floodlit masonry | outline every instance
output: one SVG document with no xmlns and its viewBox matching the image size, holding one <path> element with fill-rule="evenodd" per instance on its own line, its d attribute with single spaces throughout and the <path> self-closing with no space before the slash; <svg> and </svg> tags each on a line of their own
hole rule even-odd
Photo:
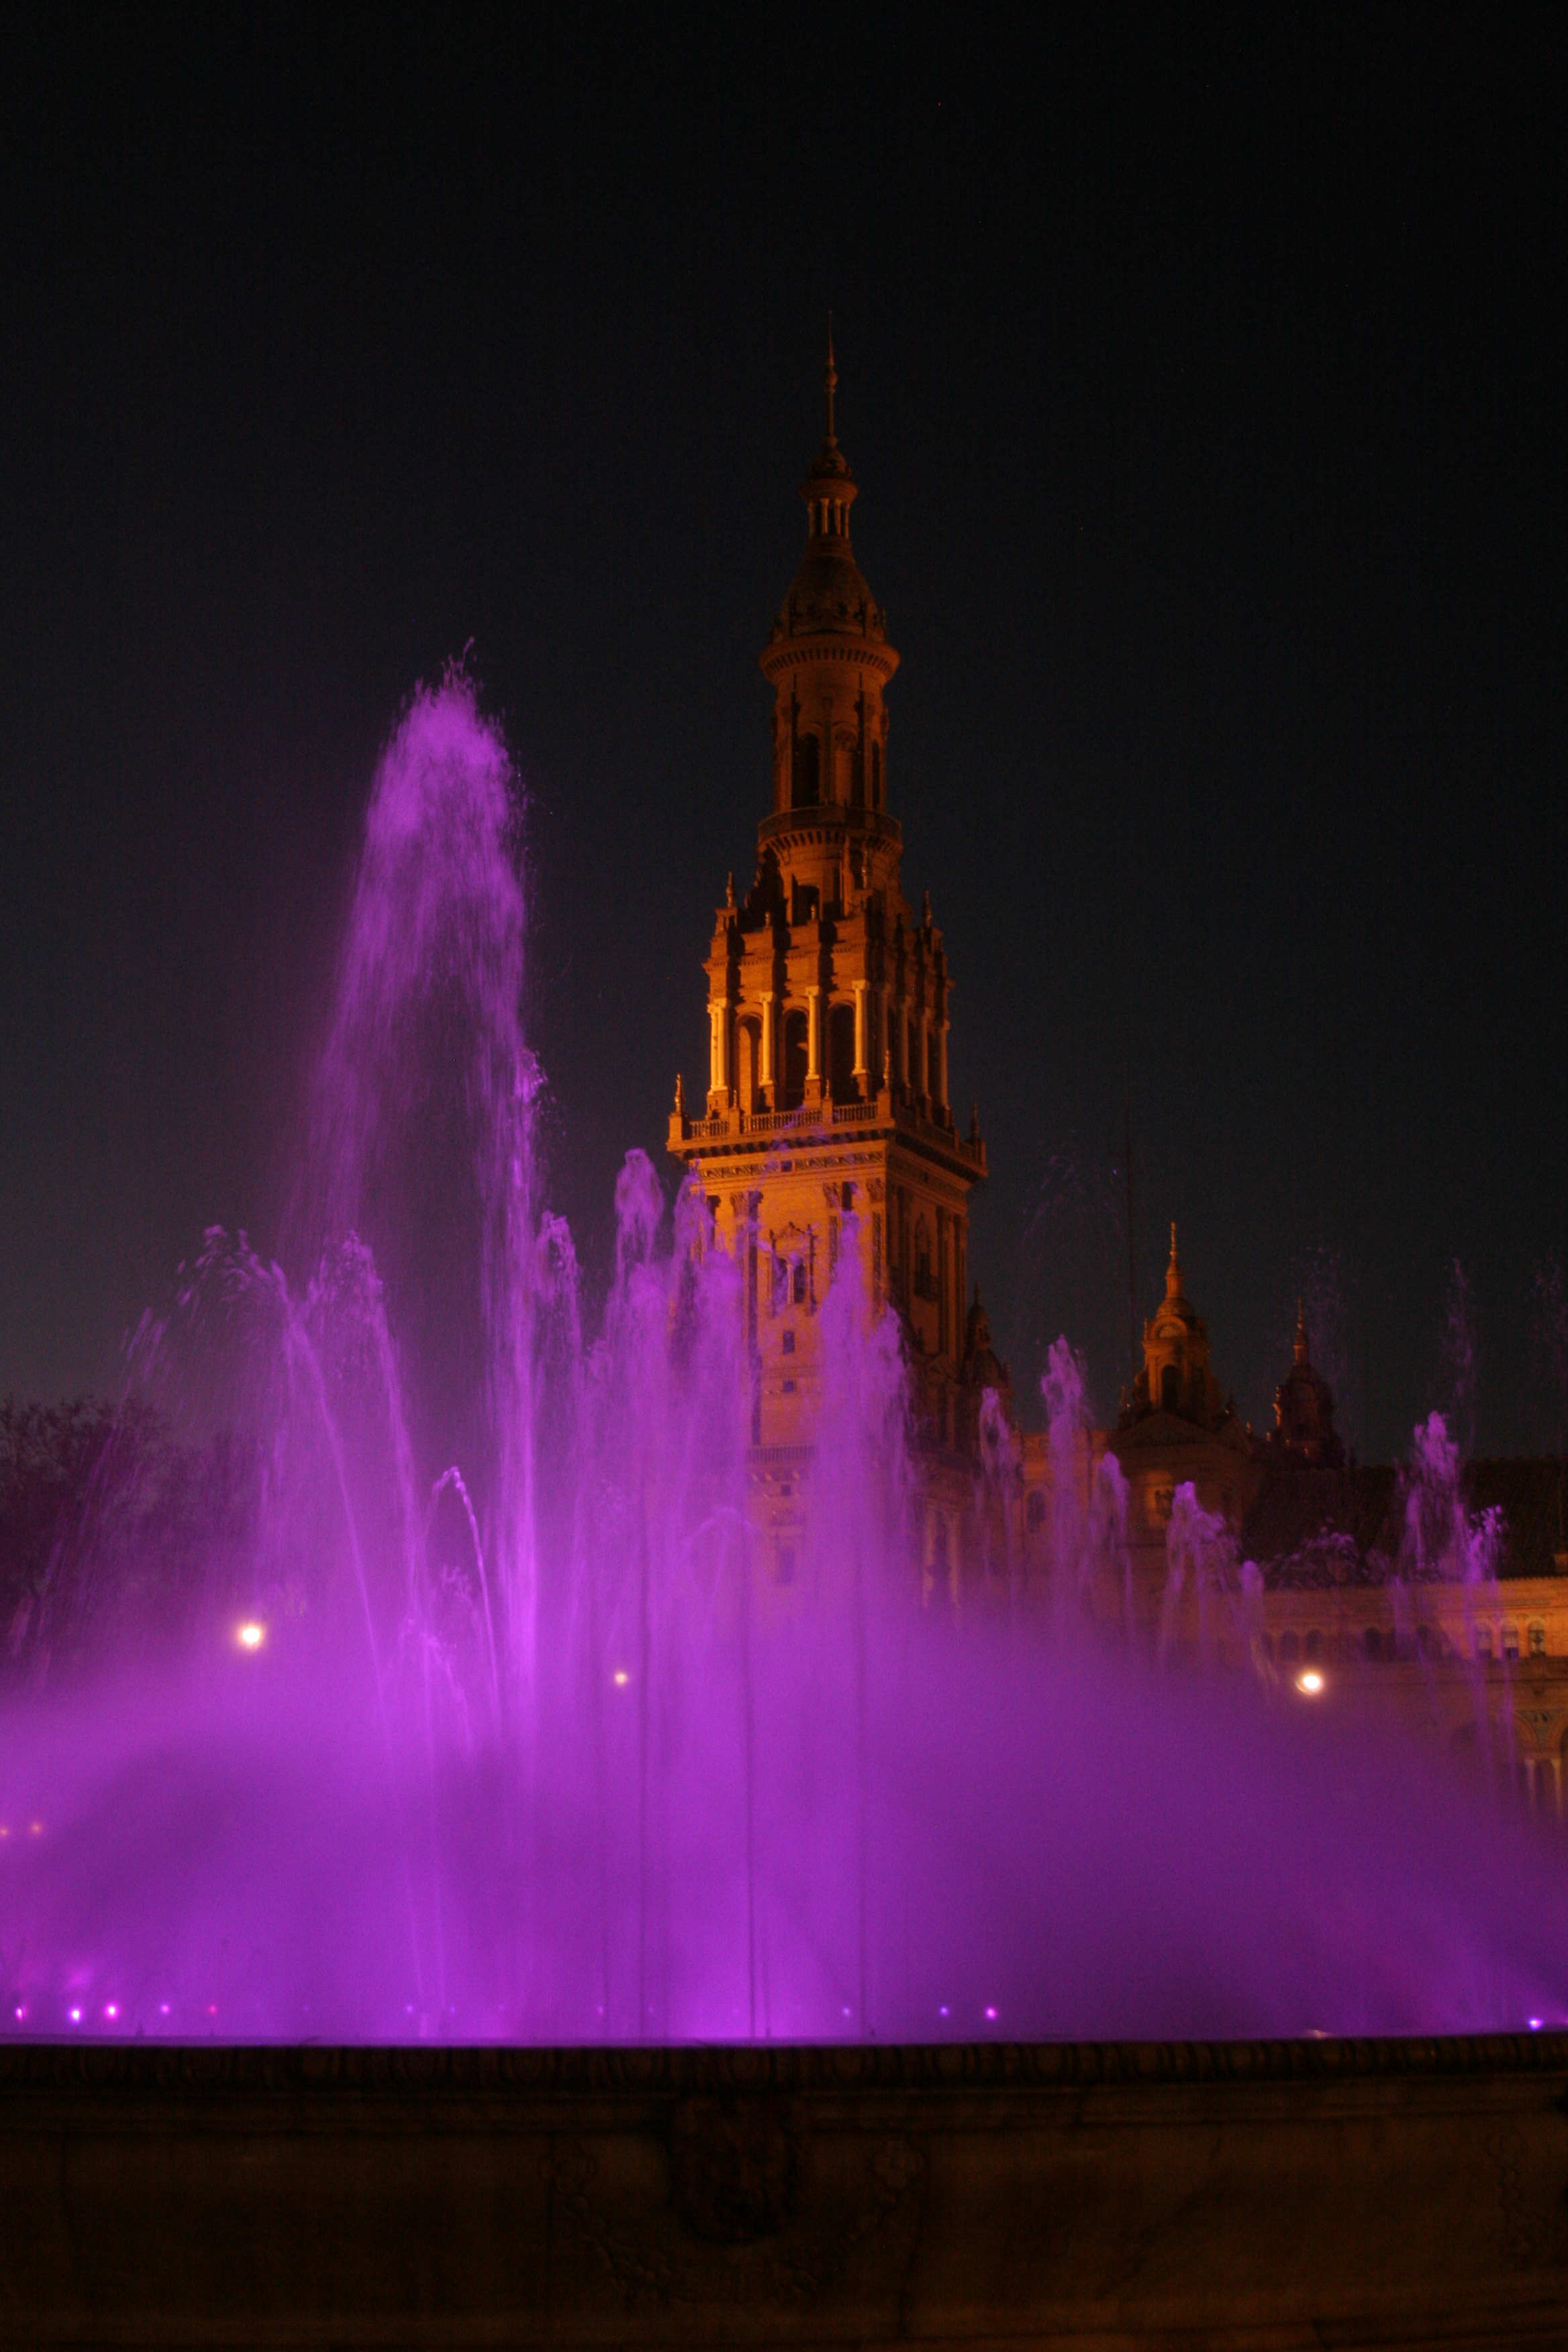
<svg viewBox="0 0 1568 2352">
<path fill-rule="evenodd" d="M 976 1109 L 961 1131 L 949 1096 L 953 978 L 928 896 L 918 916 L 900 888 L 901 830 L 889 804 L 888 688 L 900 661 L 850 540 L 857 484 L 836 430 L 837 373 L 829 349 L 825 436 L 803 485 L 808 543 L 760 659 L 771 688 L 771 805 L 759 823 L 753 881 L 719 904 L 706 962 L 710 1049 L 705 1097 L 691 1111 L 679 1079 L 668 1147 L 705 1195 L 714 1240 L 741 1268 L 753 1507 L 781 1583 L 794 1577 L 821 1391 L 820 1312 L 850 1217 L 864 1234 L 859 1270 L 868 1312 L 897 1309 L 910 1364 L 923 1602 L 970 1612 L 1026 1605 L 1047 1583 L 1054 1537 L 1049 1434 L 1018 1428 L 1010 1380 L 967 1276 L 969 1199 L 988 1165 Z M 1267 1437 L 1244 1422 L 1214 1370 L 1207 1327 L 1186 1294 L 1173 1224 L 1165 1281 L 1114 1429 L 1085 1432 L 1073 1474 L 1086 1501 L 1100 1461 L 1113 1457 L 1127 1481 L 1127 1567 L 1085 1595 L 1099 1618 L 1171 1651 L 1203 1649 L 1198 1577 L 1173 1591 L 1172 1527 L 1178 1494 L 1191 1488 L 1176 1549 L 1197 1529 L 1208 1577 L 1235 1583 L 1245 1560 L 1258 1562 L 1262 1586 L 1247 1637 L 1209 1630 L 1215 1657 L 1292 1677 L 1302 1662 L 1379 1708 L 1415 1716 L 1451 1744 L 1471 1740 L 1478 1675 L 1531 1800 L 1561 1814 L 1568 1790 L 1568 1524 L 1560 1462 L 1455 1465 L 1440 1540 L 1411 1529 L 1407 1484 L 1393 1467 L 1348 1462 L 1302 1310 Z"/>
</svg>

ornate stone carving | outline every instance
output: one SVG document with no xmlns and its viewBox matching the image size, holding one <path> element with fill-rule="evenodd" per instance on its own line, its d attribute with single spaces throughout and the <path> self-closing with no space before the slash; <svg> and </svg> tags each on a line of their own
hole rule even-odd
<svg viewBox="0 0 1568 2352">
<path fill-rule="evenodd" d="M 670 2156 L 677 2201 L 683 2221 L 694 2236 L 711 2244 L 744 2244 L 777 2232 L 794 2208 L 798 2189 L 800 2154 L 787 2104 L 773 2098 L 695 2097 L 678 2102 L 671 2130 Z"/>
</svg>

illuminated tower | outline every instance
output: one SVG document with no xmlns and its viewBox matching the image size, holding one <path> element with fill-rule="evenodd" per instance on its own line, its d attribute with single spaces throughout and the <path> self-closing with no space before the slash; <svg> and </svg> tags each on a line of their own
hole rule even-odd
<svg viewBox="0 0 1568 2352">
<path fill-rule="evenodd" d="M 1142 1567 L 1154 1584 L 1163 1582 L 1165 1534 L 1177 1488 L 1191 1481 L 1200 1505 L 1238 1528 L 1262 1481 L 1262 1452 L 1212 1370 L 1208 1327 L 1185 1294 L 1173 1222 L 1163 1297 L 1142 1328 L 1143 1362 L 1131 1387 L 1123 1391 L 1118 1426 L 1108 1442 L 1128 1481 L 1131 1506 L 1129 1528 L 1132 1543 L 1156 1554 Z"/>
<path fill-rule="evenodd" d="M 819 1382 L 816 1322 L 837 1260 L 846 1217 L 858 1219 L 868 1302 L 895 1304 L 908 1326 L 929 1448 L 938 1453 L 956 1441 L 955 1391 L 964 1385 L 967 1195 L 986 1167 L 976 1121 L 960 1136 L 949 1104 L 949 1026 L 952 989 L 942 941 L 927 901 L 917 918 L 901 894 L 900 826 L 888 809 L 888 718 L 883 697 L 900 659 L 851 548 L 848 515 L 858 489 L 834 429 L 836 375 L 830 345 L 826 373 L 826 432 L 802 490 L 809 519 L 806 551 L 760 661 L 773 691 L 771 808 L 759 825 L 756 877 L 742 901 L 731 887 L 718 912 L 707 962 L 710 1045 L 705 1111 L 689 1118 L 679 1089 L 668 1146 L 699 1178 L 712 1210 L 719 1244 L 740 1254 L 753 1385 L 752 1443 L 771 1448 L 808 1445 Z"/>
</svg>

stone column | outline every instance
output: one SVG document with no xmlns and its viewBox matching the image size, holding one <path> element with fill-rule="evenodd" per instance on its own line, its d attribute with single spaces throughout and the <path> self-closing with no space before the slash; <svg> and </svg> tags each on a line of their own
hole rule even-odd
<svg viewBox="0 0 1568 2352">
<path fill-rule="evenodd" d="M 710 1004 L 710 1072 L 709 1094 L 710 1108 L 715 1097 L 721 1095 L 725 1087 L 725 1036 L 727 1008 L 722 1003 L 713 1002 Z"/>
<path fill-rule="evenodd" d="M 931 1015 L 923 1008 L 919 1016 L 918 1034 L 918 1045 L 919 1059 L 917 1093 L 923 1097 L 929 1097 L 931 1089 L 930 1072 L 930 1061 Z"/>
<path fill-rule="evenodd" d="M 945 1114 L 948 1108 L 948 1041 L 950 1024 L 945 1016 L 937 1024 L 936 1035 L 937 1049 L 935 1080 L 935 1097 L 938 1108 Z"/>
<path fill-rule="evenodd" d="M 775 1000 L 773 991 L 763 991 L 759 993 L 762 1018 L 759 1086 L 771 1090 L 774 1085 L 774 1038 Z"/>
<path fill-rule="evenodd" d="M 868 982 L 858 981 L 854 983 L 855 1018 L 855 1061 L 853 1076 L 860 1084 L 860 1089 L 863 1094 L 868 1091 L 869 1066 L 869 1049 L 868 1013 Z"/>
<path fill-rule="evenodd" d="M 807 1062 L 806 1081 L 809 1086 L 814 1082 L 821 1083 L 820 1027 L 821 989 L 813 986 L 805 991 L 807 1002 Z"/>
</svg>

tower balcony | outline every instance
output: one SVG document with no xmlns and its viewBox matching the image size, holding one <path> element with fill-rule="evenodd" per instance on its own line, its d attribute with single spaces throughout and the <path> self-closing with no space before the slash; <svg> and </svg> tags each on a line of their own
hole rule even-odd
<svg viewBox="0 0 1568 2352">
<path fill-rule="evenodd" d="M 979 1134 L 959 1135 L 950 1110 L 894 1087 L 867 1099 L 836 1102 L 827 1097 L 790 1109 L 748 1111 L 733 1101 L 726 1108 L 695 1119 L 675 1110 L 669 1119 L 668 1150 L 690 1160 L 719 1150 L 770 1155 L 796 1144 L 821 1143 L 849 1135 L 887 1142 L 902 1141 L 942 1161 L 973 1181 L 987 1175 L 986 1147 Z"/>
<path fill-rule="evenodd" d="M 771 846 L 780 853 L 795 838 L 804 845 L 819 845 L 826 838 L 853 833 L 872 843 L 884 844 L 895 850 L 901 848 L 901 830 L 898 821 L 885 813 L 831 801 L 813 805 L 779 810 L 762 820 L 758 828 L 759 849 Z"/>
</svg>

